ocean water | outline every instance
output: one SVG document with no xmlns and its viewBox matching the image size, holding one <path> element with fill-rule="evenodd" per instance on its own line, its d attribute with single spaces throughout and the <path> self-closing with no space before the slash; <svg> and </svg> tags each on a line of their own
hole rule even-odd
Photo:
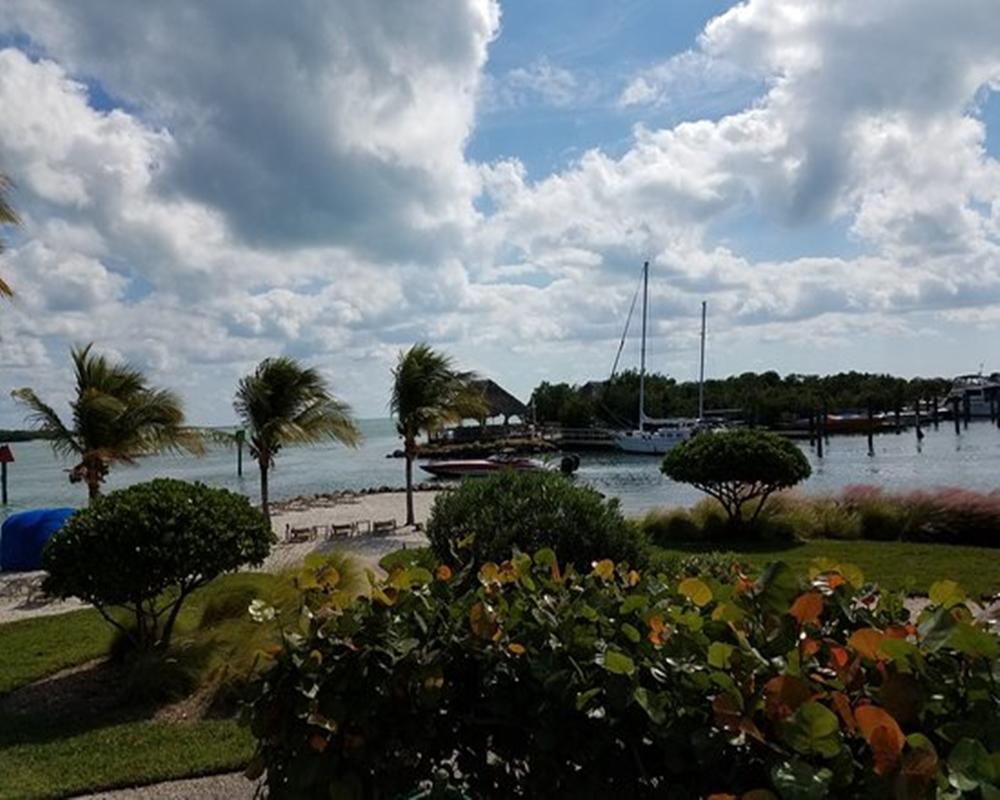
<svg viewBox="0 0 1000 800">
<path fill-rule="evenodd" d="M 806 442 L 799 443 L 813 465 L 813 475 L 802 487 L 809 493 L 833 492 L 852 484 L 871 484 L 899 490 L 940 486 L 953 486 L 986 491 L 1000 488 L 1000 428 L 978 420 L 956 437 L 951 424 L 942 424 L 939 430 L 927 429 L 925 439 L 918 445 L 913 431 L 881 434 L 875 437 L 875 456 L 868 456 L 866 437 L 833 437 L 820 460 Z M 402 445 L 390 419 L 361 421 L 364 443 L 355 451 L 333 443 L 283 449 L 271 474 L 271 492 L 273 499 L 337 490 L 384 486 L 402 487 L 404 480 L 403 460 L 386 457 Z M 574 479 L 620 499 L 627 513 L 640 513 L 653 507 L 692 503 L 701 496 L 695 489 L 669 481 L 659 471 L 659 458 L 609 453 L 581 453 L 581 466 Z M 71 464 L 56 457 L 47 443 L 38 441 L 12 444 L 16 462 L 8 466 L 9 505 L 0 511 L 0 519 L 13 511 L 50 506 L 79 506 L 86 502 L 85 486 L 69 484 L 66 471 Z M 256 500 L 259 495 L 257 466 L 244 454 L 244 478 L 236 477 L 236 450 L 215 446 L 203 457 L 170 454 L 146 458 L 134 466 L 115 466 L 109 475 L 106 491 L 159 476 L 199 481 L 241 492 Z M 424 480 L 418 468 L 415 477 Z"/>
</svg>

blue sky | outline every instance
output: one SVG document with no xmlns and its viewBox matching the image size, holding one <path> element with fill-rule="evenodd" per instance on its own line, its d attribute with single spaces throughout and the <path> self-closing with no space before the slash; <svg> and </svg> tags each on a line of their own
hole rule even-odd
<svg viewBox="0 0 1000 800">
<path fill-rule="evenodd" d="M 993 0 L 969 0 L 956 8 L 929 0 L 749 0 L 739 5 L 701 0 L 552 1 L 432 0 L 416 4 L 297 0 L 289 10 L 258 0 L 177 1 L 156 10 L 109 0 L 70 5 L 52 0 L 0 0 L 0 170 L 11 176 L 24 225 L 8 232 L 0 269 L 19 295 L 0 315 L 0 369 L 9 388 L 30 384 L 59 404 L 68 396 L 68 344 L 91 341 L 181 392 L 196 422 L 229 422 L 233 386 L 261 357 L 286 352 L 318 365 L 362 416 L 383 414 L 390 368 L 400 347 L 424 339 L 526 397 L 540 380 L 586 381 L 606 375 L 642 260 L 653 262 L 651 358 L 654 368 L 684 379 L 696 375 L 699 308 L 707 298 L 710 312 L 709 373 L 715 376 L 752 369 L 807 372 L 859 369 L 933 375 L 999 368 L 992 345 L 1000 315 L 1000 21 Z M 0 425 L 17 424 L 21 413 L 0 390 Z"/>
</svg>

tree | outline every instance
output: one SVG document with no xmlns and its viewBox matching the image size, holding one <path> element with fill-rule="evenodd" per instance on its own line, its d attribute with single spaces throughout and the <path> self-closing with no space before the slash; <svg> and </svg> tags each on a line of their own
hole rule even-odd
<svg viewBox="0 0 1000 800">
<path fill-rule="evenodd" d="M 393 373 L 393 384 L 390 405 L 391 413 L 397 418 L 397 432 L 403 437 L 406 475 L 406 525 L 414 524 L 412 489 L 412 465 L 417 453 L 416 441 L 421 432 L 434 433 L 448 425 L 458 423 L 463 419 L 483 417 L 488 412 L 481 391 L 474 385 L 475 373 L 455 370 L 450 357 L 434 350 L 425 343 L 418 343 L 406 351 L 400 351 Z"/>
<path fill-rule="evenodd" d="M 137 650 L 166 649 L 183 602 L 194 591 L 222 573 L 234 571 L 246 564 L 259 565 L 269 553 L 274 537 L 263 515 L 243 496 L 229 491 L 172 479 L 159 479 L 110 493 L 73 515 L 43 550 L 43 564 L 48 574 L 44 590 L 61 597 L 77 597 L 94 605 L 106 620 L 124 633 Z M 127 609 L 132 620 L 126 623 L 109 612 L 112 606 Z"/>
<path fill-rule="evenodd" d="M 0 173 L 0 225 L 18 225 L 20 221 L 19 217 L 8 199 L 8 194 L 12 185 L 9 179 Z M 11 288 L 3 279 L 0 279 L 0 297 L 10 297 L 14 294 Z M 0 254 L 4 249 L 4 243 L 2 238 L 0 238 Z"/>
<path fill-rule="evenodd" d="M 16 389 L 11 395 L 30 410 L 29 423 L 49 439 L 56 453 L 80 459 L 69 472 L 70 481 L 86 483 L 90 500 L 97 497 L 111 466 L 117 463 L 132 464 L 140 457 L 167 450 L 181 449 L 198 454 L 202 451 L 201 435 L 184 426 L 184 414 L 181 399 L 171 391 L 152 388 L 141 371 L 127 364 L 114 364 L 104 356 L 92 353 L 92 344 L 71 349 L 76 381 L 75 398 L 71 401 L 72 421 L 69 426 L 29 388 Z"/>
<path fill-rule="evenodd" d="M 752 527 L 769 496 L 776 491 L 791 487 L 810 476 L 811 468 L 801 450 L 792 442 L 776 434 L 757 430 L 732 430 L 700 434 L 669 451 L 662 464 L 662 472 L 673 480 L 692 485 L 719 501 L 726 512 L 732 530 L 743 526 L 743 506 L 751 501 L 758 500 L 749 522 Z"/>
<path fill-rule="evenodd" d="M 261 509 L 270 521 L 268 483 L 270 469 L 274 466 L 275 458 L 283 446 L 291 444 L 311 444 L 327 439 L 338 441 L 350 447 L 357 447 L 361 437 L 348 405 L 332 395 L 325 380 L 317 369 L 303 366 L 292 357 L 276 357 L 263 360 L 251 375 L 246 376 L 239 381 L 234 404 L 236 413 L 249 435 L 250 455 L 257 460 L 260 471 Z"/>
</svg>

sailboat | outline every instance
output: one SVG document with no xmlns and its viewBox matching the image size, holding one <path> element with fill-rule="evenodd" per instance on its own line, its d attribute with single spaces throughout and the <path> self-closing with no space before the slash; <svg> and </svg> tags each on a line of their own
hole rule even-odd
<svg viewBox="0 0 1000 800">
<path fill-rule="evenodd" d="M 615 436 L 616 446 L 624 452 L 642 454 L 663 455 L 681 443 L 688 440 L 699 428 L 700 420 L 704 412 L 702 387 L 699 392 L 699 420 L 677 419 L 655 419 L 645 416 L 646 341 L 647 335 L 649 262 L 643 264 L 643 283 L 640 362 L 640 379 L 638 429 L 621 433 Z M 702 304 L 701 368 L 700 383 L 703 388 L 706 303 Z"/>
</svg>

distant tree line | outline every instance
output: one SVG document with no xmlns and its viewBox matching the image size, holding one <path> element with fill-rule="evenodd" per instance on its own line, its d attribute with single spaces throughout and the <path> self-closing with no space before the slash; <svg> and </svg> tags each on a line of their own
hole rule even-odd
<svg viewBox="0 0 1000 800">
<path fill-rule="evenodd" d="M 783 377 L 773 370 L 762 373 L 751 372 L 705 382 L 705 402 L 706 416 L 717 410 L 735 411 L 747 422 L 770 427 L 792 422 L 826 408 L 830 412 L 867 409 L 869 402 L 876 412 L 893 412 L 918 400 L 943 399 L 951 387 L 951 381 L 943 378 L 922 378 L 906 379 L 884 374 L 850 372 L 824 376 L 792 374 Z M 638 421 L 639 373 L 631 369 L 606 382 L 592 382 L 580 385 L 542 382 L 531 395 L 537 422 L 558 423 L 568 427 L 636 425 Z M 695 417 L 698 410 L 698 383 L 694 381 L 679 382 L 662 374 L 646 374 L 646 414 L 650 417 Z"/>
</svg>

